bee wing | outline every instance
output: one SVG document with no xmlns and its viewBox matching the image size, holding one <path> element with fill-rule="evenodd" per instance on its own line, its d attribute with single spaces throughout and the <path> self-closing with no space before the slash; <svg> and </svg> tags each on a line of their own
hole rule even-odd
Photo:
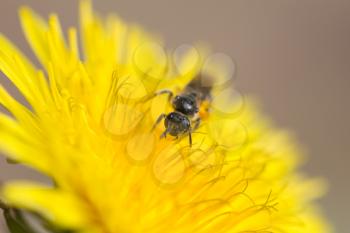
<svg viewBox="0 0 350 233">
<path fill-rule="evenodd" d="M 223 117 L 238 117 L 240 113 L 241 114 L 245 107 L 245 98 L 243 94 L 237 90 L 232 88 L 225 88 L 227 89 L 213 91 L 212 96 L 212 101 L 210 107 L 210 112 L 215 114 L 216 115 L 220 115 Z"/>
</svg>

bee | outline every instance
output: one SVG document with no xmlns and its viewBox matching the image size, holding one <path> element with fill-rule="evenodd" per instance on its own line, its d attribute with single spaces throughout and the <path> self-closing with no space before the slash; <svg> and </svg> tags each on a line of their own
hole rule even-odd
<svg viewBox="0 0 350 233">
<path fill-rule="evenodd" d="M 159 138 L 165 138 L 168 134 L 178 139 L 179 137 L 187 134 L 189 138 L 189 142 L 190 148 L 192 145 L 192 132 L 198 129 L 199 125 L 200 127 L 201 120 L 207 117 L 210 109 L 210 104 L 212 100 L 211 90 L 212 86 L 209 78 L 202 75 L 197 75 L 192 81 L 187 84 L 183 91 L 178 94 L 174 96 L 173 92 L 169 90 L 163 90 L 158 92 L 153 95 L 156 96 L 164 94 L 168 94 L 168 99 L 172 106 L 173 111 L 167 114 L 164 113 L 159 116 L 152 129 L 153 130 L 160 122 L 164 120 L 164 125 L 165 129 Z M 204 82 L 208 85 L 203 85 Z"/>
</svg>

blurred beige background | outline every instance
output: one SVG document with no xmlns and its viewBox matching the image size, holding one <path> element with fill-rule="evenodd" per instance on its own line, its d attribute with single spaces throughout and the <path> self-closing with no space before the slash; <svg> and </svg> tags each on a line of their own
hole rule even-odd
<svg viewBox="0 0 350 233">
<path fill-rule="evenodd" d="M 95 8 L 102 13 L 114 11 L 127 20 L 141 24 L 149 30 L 162 34 L 169 47 L 175 47 L 184 43 L 193 43 L 199 40 L 207 41 L 212 47 L 214 51 L 226 53 L 236 61 L 238 68 L 236 85 L 244 94 L 253 94 L 260 98 L 262 108 L 274 121 L 280 127 L 290 129 L 305 147 L 309 156 L 309 161 L 303 170 L 314 176 L 325 176 L 330 182 L 330 193 L 321 201 L 327 215 L 335 225 L 338 233 L 349 232 L 350 224 L 348 212 L 350 208 L 348 197 L 350 196 L 349 171 L 350 156 L 348 147 L 350 146 L 350 111 L 349 107 L 350 89 L 350 0 L 344 0 L 232 0 L 212 1 L 208 0 L 188 1 L 172 0 L 174 1 L 157 0 L 141 1 L 131 0 L 125 1 L 101 0 L 95 2 Z M 0 31 L 10 38 L 31 57 L 33 56 L 23 37 L 16 14 L 18 6 L 25 3 L 44 15 L 54 11 L 60 14 L 63 26 L 77 25 L 77 1 L 67 0 L 20 0 L 0 0 Z M 0 180 L 23 177 L 38 178 L 37 174 L 27 170 L 22 170 L 6 164 L 1 157 L 0 162 Z M 2 78 L 1 82 L 8 86 L 8 82 Z"/>
</svg>

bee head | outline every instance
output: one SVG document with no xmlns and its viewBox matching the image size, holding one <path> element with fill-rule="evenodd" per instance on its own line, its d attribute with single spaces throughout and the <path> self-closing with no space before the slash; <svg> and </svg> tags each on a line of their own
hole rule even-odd
<svg viewBox="0 0 350 233">
<path fill-rule="evenodd" d="M 173 107 L 176 111 L 180 112 L 186 115 L 192 116 L 198 112 L 198 108 L 196 99 L 196 95 L 194 93 L 183 95 L 176 95 L 172 103 Z"/>
</svg>

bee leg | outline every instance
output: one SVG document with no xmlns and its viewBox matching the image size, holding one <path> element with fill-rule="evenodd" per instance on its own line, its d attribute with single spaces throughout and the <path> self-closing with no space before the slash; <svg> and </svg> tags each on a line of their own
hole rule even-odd
<svg viewBox="0 0 350 233">
<path fill-rule="evenodd" d="M 194 126 L 192 130 L 193 131 L 197 130 L 198 129 L 201 122 L 201 120 L 202 119 L 198 118 L 194 121 Z"/>
<path fill-rule="evenodd" d="M 156 96 L 164 94 L 168 94 L 168 101 L 170 102 L 173 96 L 174 95 L 172 91 L 165 89 L 166 90 L 162 90 L 160 91 L 155 93 L 155 97 Z"/>
<path fill-rule="evenodd" d="M 174 95 L 172 91 L 166 89 L 164 90 L 163 90 L 156 92 L 145 99 L 145 101 L 147 101 L 155 97 L 160 95 L 167 94 L 168 96 L 168 101 L 170 102 L 173 96 Z"/>
<path fill-rule="evenodd" d="M 189 132 L 189 144 L 191 148 L 192 146 L 192 140 L 191 129 Z"/>
<path fill-rule="evenodd" d="M 166 114 L 161 114 L 158 118 L 154 125 L 152 127 L 151 131 L 153 131 L 156 127 L 162 120 L 166 118 Z"/>
<path fill-rule="evenodd" d="M 167 129 L 161 134 L 160 138 L 163 139 L 161 138 L 166 138 L 166 135 L 168 131 Z"/>
</svg>

